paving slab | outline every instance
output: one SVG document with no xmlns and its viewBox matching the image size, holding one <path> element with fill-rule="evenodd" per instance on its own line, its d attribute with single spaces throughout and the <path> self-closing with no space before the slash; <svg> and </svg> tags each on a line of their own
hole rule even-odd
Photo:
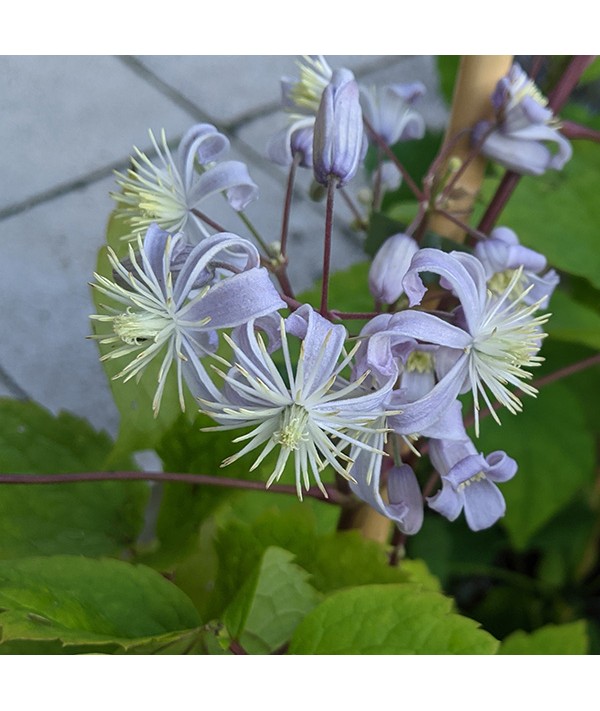
<svg viewBox="0 0 600 711">
<path fill-rule="evenodd" d="M 219 126 L 228 125 L 251 113 L 264 107 L 276 105 L 280 98 L 280 77 L 297 75 L 297 57 L 292 55 L 230 56 L 147 56 L 136 57 L 141 63 L 163 81 L 198 106 Z M 387 64 L 391 58 L 384 55 L 366 55 L 350 56 L 337 55 L 327 58 L 333 68 L 347 66 L 357 73 L 369 67 Z"/>
<path fill-rule="evenodd" d="M 109 56 L 0 56 L 0 135 L 2 139 L 2 165 L 0 169 L 0 211 L 59 185 L 66 184 L 125 159 L 134 144 L 144 149 L 149 143 L 148 128 L 158 132 L 163 126 L 171 132 L 182 132 L 190 122 L 189 114 L 166 98 L 154 87 L 132 72 L 117 58 Z"/>
<path fill-rule="evenodd" d="M 104 241 L 105 226 L 113 203 L 107 193 L 113 186 L 112 180 L 107 179 L 2 221 L 2 238 L 0 242 L 0 302 L 2 306 L 2 338 L 0 342 L 0 366 L 25 393 L 54 412 L 65 409 L 89 419 L 94 426 L 116 432 L 118 418 L 98 356 L 97 345 L 85 337 L 91 333 L 89 316 L 94 310 L 88 284 L 95 268 L 97 251 Z"/>
</svg>

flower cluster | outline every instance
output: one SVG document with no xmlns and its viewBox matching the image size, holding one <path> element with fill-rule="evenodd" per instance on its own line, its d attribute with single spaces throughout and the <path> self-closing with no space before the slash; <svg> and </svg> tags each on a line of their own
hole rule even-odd
<svg viewBox="0 0 600 711">
<path fill-rule="evenodd" d="M 197 207 L 208 196 L 221 192 L 234 210 L 242 210 L 258 193 L 244 163 L 220 160 L 230 143 L 214 126 L 199 123 L 184 135 L 173 158 L 163 133 L 160 146 L 151 134 L 156 156 L 153 161 L 138 150 L 127 175 L 118 174 L 117 212 L 128 222 L 128 252 L 120 257 L 109 248 L 110 273 L 96 274 L 95 288 L 112 302 L 95 316 L 105 359 L 119 359 L 125 364 L 116 378 L 141 378 L 154 360 L 159 364 L 153 407 L 157 416 L 170 371 L 174 371 L 182 409 L 188 392 L 220 431 L 242 431 L 232 439 L 240 447 L 222 462 L 227 465 L 256 450 L 251 470 L 266 472 L 266 487 L 291 473 L 299 499 L 314 483 L 325 497 L 329 493 L 323 477 L 336 474 L 348 481 L 350 491 L 412 536 L 422 525 L 425 505 L 452 521 L 462 512 L 473 531 L 489 527 L 505 513 L 504 499 L 497 485 L 515 476 L 518 464 L 503 451 L 481 454 L 466 431 L 460 397 L 470 392 L 475 436 L 479 435 L 482 406 L 499 422 L 498 406 L 516 414 L 523 408 L 519 393 L 535 396 L 531 370 L 539 365 L 546 306 L 559 278 L 542 255 L 521 245 L 515 232 L 506 227 L 495 228 L 470 251 L 444 251 L 422 245 L 414 229 L 393 235 L 382 244 L 371 265 L 368 287 L 377 305 L 360 332 L 349 335 L 342 313 L 329 310 L 325 284 L 320 309 L 295 300 L 284 273 L 285 261 L 276 264 L 245 237 L 217 230 Z M 310 167 L 318 183 L 341 188 L 354 178 L 364 160 L 368 136 L 375 135 L 388 146 L 424 136 L 424 122 L 412 106 L 424 89 L 417 83 L 373 88 L 360 87 L 349 69 L 332 69 L 323 57 L 305 57 L 300 64 L 300 79 L 283 79 L 283 104 L 291 123 L 268 144 L 269 157 L 280 164 Z M 570 153 L 531 83 L 517 66 L 499 84 L 493 98 L 498 124 L 474 128 L 484 153 L 522 172 L 541 172 L 548 167 L 561 168 Z M 427 438 L 431 463 L 439 477 L 438 492 L 423 491 L 413 467 L 422 439 Z M 540 141 L 555 141 L 559 152 L 553 156 Z M 325 224 L 325 245 L 331 240 L 331 214 Z M 385 161 L 379 160 L 379 180 L 386 173 Z"/>
</svg>

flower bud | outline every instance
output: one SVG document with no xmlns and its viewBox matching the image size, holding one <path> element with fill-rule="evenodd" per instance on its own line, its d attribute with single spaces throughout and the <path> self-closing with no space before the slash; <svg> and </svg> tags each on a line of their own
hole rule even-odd
<svg viewBox="0 0 600 711">
<path fill-rule="evenodd" d="M 323 185 L 327 185 L 331 177 L 337 178 L 339 188 L 353 178 L 364 155 L 363 144 L 363 122 L 359 99 L 359 89 L 352 73 L 347 68 L 334 71 L 331 81 L 323 92 L 315 123 L 314 133 L 313 156 L 314 171 L 316 180 Z"/>
<path fill-rule="evenodd" d="M 414 255 L 419 249 L 418 245 L 412 237 L 399 233 L 387 239 L 376 254 L 371 266 L 369 274 L 369 287 L 371 292 L 376 299 L 387 304 L 393 304 L 403 293 L 402 281 L 409 267 Z"/>
</svg>

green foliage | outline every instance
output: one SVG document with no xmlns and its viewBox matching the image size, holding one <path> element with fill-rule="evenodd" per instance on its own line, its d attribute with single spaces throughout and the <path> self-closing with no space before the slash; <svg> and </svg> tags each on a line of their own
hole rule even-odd
<svg viewBox="0 0 600 711">
<path fill-rule="evenodd" d="M 321 596 L 308 582 L 309 574 L 293 562 L 294 556 L 288 551 L 275 547 L 270 547 L 265 550 L 259 565 L 246 580 L 224 614 L 224 621 L 231 636 L 250 654 L 267 654 L 275 651 L 290 639 L 292 633 L 301 620 L 316 606 Z"/>
<path fill-rule="evenodd" d="M 62 553 L 91 555 L 116 555 L 134 543 L 141 530 L 148 489 L 144 482 L 100 482 L 80 484 L 32 485 L 0 485 L 0 559 Z M 0 471 L 6 473 L 33 473 L 40 476 L 53 473 L 68 473 L 104 470 L 112 448 L 112 442 L 107 434 L 93 430 L 87 422 L 65 412 L 55 417 L 38 405 L 28 402 L 0 400 Z"/>
<path fill-rule="evenodd" d="M 576 396 L 561 382 L 545 387 L 538 399 L 526 398 L 523 412 L 516 417 L 501 411 L 502 426 L 498 427 L 489 417 L 483 424 L 478 446 L 485 453 L 500 449 L 504 450 L 518 462 L 519 470 L 514 478 L 501 486 L 508 507 L 503 522 L 516 549 L 524 549 L 533 534 L 541 528 L 551 517 L 572 500 L 576 493 L 593 480 L 594 450 L 594 439 L 587 427 Z"/>
<path fill-rule="evenodd" d="M 329 304 L 331 308 L 341 311 L 356 312 L 368 312 L 373 310 L 373 300 L 368 290 L 368 275 L 370 263 L 362 262 L 352 266 L 345 270 L 339 271 L 331 275 L 329 286 Z M 317 308 L 319 307 L 321 298 L 321 289 L 322 281 L 318 280 L 314 287 L 300 294 L 297 298 L 302 302 L 308 303 Z"/>
<path fill-rule="evenodd" d="M 461 58 L 460 55 L 438 55 L 436 59 L 441 92 L 447 103 L 451 103 L 455 82 Z"/>
<path fill-rule="evenodd" d="M 219 564 L 210 616 L 218 616 L 224 607 L 229 604 L 245 581 L 257 567 L 265 551 L 272 545 L 286 549 L 296 556 L 295 563 L 311 574 L 311 584 L 322 593 L 346 587 L 376 583 L 418 582 L 426 589 L 439 590 L 439 582 L 434 578 L 421 561 L 404 560 L 399 567 L 389 567 L 386 548 L 374 541 L 364 539 L 358 531 L 335 532 L 320 534 L 316 530 L 313 517 L 302 505 L 284 512 L 273 509 L 262 514 L 251 524 L 240 521 L 230 521 L 227 526 L 218 531 L 215 543 Z"/>
<path fill-rule="evenodd" d="M 498 654 L 513 655 L 583 655 L 588 653 L 588 639 L 586 622 L 582 621 L 560 625 L 548 625 L 537 630 L 531 634 L 520 631 L 515 632 L 505 639 L 498 650 Z"/>
<path fill-rule="evenodd" d="M 600 222 L 600 203 L 597 199 L 598 175 L 600 171 L 600 150 L 598 146 L 583 142 L 574 142 L 572 158 L 560 173 L 550 172 L 540 177 L 523 177 L 517 186 L 514 198 L 507 204 L 501 216 L 500 224 L 510 226 L 518 235 L 523 244 L 544 254 L 553 266 L 568 273 L 584 277 L 600 289 L 600 250 L 598 246 L 598 226 Z M 496 184 L 486 186 L 485 195 L 489 197 Z"/>
<path fill-rule="evenodd" d="M 550 306 L 552 315 L 545 329 L 551 338 L 584 345 L 600 350 L 600 312 L 578 302 L 564 291 L 559 289 L 553 294 Z"/>
<path fill-rule="evenodd" d="M 166 635 L 198 628 L 201 621 L 191 602 L 181 591 L 153 570 L 110 559 L 93 560 L 75 556 L 53 556 L 0 562 L 0 626 L 2 644 L 21 640 L 22 650 L 30 643 L 35 654 L 37 642 L 59 644 L 65 647 L 85 648 L 89 651 L 107 651 L 126 650 L 139 644 L 164 643 Z"/>
<path fill-rule="evenodd" d="M 336 592 L 331 595 L 303 620 L 296 630 L 289 649 L 289 654 L 493 654 L 499 644 L 491 635 L 480 629 L 474 621 L 454 613 L 452 600 L 438 593 L 426 590 L 415 584 L 369 585 Z"/>
</svg>

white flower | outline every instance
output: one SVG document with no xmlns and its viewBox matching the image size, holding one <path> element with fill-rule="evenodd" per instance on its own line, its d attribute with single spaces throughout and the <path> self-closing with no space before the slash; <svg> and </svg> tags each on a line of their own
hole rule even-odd
<svg viewBox="0 0 600 711">
<path fill-rule="evenodd" d="M 343 349 L 346 332 L 342 326 L 332 324 L 306 305 L 290 316 L 286 324 L 281 319 L 279 333 L 287 381 L 279 372 L 261 336 L 257 334 L 253 323 L 238 329 L 230 343 L 234 352 L 235 361 L 228 374 L 219 372 L 227 384 L 219 400 L 201 400 L 207 413 L 221 425 L 213 429 L 228 430 L 252 426 L 251 431 L 236 438 L 234 442 L 248 442 L 239 452 L 225 460 L 223 467 L 262 445 L 262 450 L 251 468 L 255 469 L 272 450 L 280 448 L 274 469 L 267 482 L 267 487 L 280 478 L 289 458 L 293 456 L 298 497 L 302 500 L 302 486 L 309 488 L 310 472 L 325 497 L 326 493 L 319 474 L 328 464 L 343 477 L 352 480 L 351 469 L 358 452 L 367 451 L 377 458 L 385 454 L 379 447 L 385 431 L 382 424 L 386 411 L 385 404 L 393 384 L 392 378 L 382 389 L 370 393 L 361 387 L 366 375 L 354 382 L 346 382 L 340 375 L 353 356 L 353 352 L 343 357 Z M 297 365 L 293 368 L 288 341 L 288 332 L 303 338 Z"/>
<path fill-rule="evenodd" d="M 188 238 L 194 242 L 209 234 L 194 210 L 203 200 L 217 193 L 224 192 L 230 204 L 236 210 L 241 211 L 258 196 L 258 188 L 249 175 L 246 165 L 238 161 L 225 161 L 221 163 L 214 163 L 229 147 L 229 140 L 211 124 L 196 124 L 181 139 L 175 158 L 171 153 L 166 140 L 165 130 L 161 131 L 161 146 L 149 130 L 149 134 L 156 154 L 155 163 L 135 146 L 136 157 L 131 158 L 133 169 L 128 170 L 126 175 L 116 172 L 117 182 L 123 192 L 110 194 L 119 205 L 117 212 L 126 218 L 133 230 L 124 239 L 133 239 L 144 234 L 152 223 L 171 233 L 185 230 Z"/>
<path fill-rule="evenodd" d="M 208 395 L 216 391 L 201 362 L 201 357 L 216 350 L 218 329 L 238 326 L 250 319 L 268 314 L 285 305 L 271 283 L 266 269 L 259 267 L 260 259 L 255 247 L 248 241 L 234 235 L 223 233 L 209 237 L 193 249 L 184 247 L 182 234 L 172 236 L 152 224 L 143 242 L 138 237 L 138 254 L 129 246 L 129 264 L 120 262 L 110 247 L 107 254 L 114 273 L 114 281 L 95 273 L 96 283 L 91 285 L 118 304 L 121 308 L 106 307 L 108 313 L 90 316 L 93 320 L 111 324 L 112 333 L 94 336 L 103 344 L 114 347 L 101 360 L 134 356 L 114 378 L 139 379 L 153 358 L 162 357 L 152 411 L 157 415 L 170 369 L 175 363 L 180 405 L 184 409 L 183 377 L 194 395 Z M 220 280 L 216 272 L 223 272 L 233 259 L 236 264 L 230 268 L 234 273 Z"/>
</svg>

